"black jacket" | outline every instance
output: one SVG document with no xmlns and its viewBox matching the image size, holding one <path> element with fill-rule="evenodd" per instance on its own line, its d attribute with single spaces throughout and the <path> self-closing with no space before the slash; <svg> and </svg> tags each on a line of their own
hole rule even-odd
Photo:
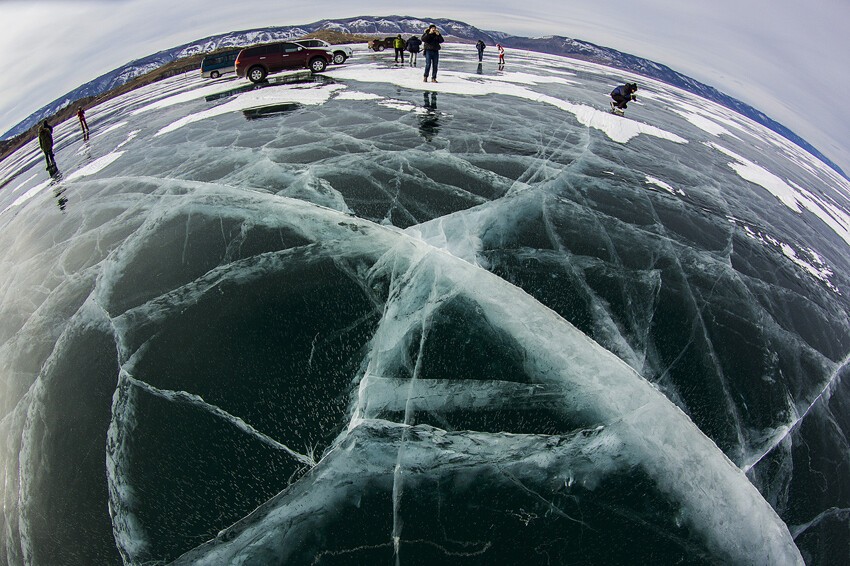
<svg viewBox="0 0 850 566">
<path fill-rule="evenodd" d="M 38 134 L 39 144 L 41 149 L 45 152 L 52 152 L 53 148 L 53 143 L 52 130 L 53 128 L 49 125 L 43 125 L 39 127 Z"/>
<path fill-rule="evenodd" d="M 621 85 L 616 88 L 611 92 L 611 96 L 615 97 L 619 96 L 625 99 L 631 99 L 633 100 L 637 98 L 633 94 L 638 89 L 634 89 L 631 84 L 627 84 Z"/>
<path fill-rule="evenodd" d="M 426 51 L 431 50 L 438 51 L 440 48 L 440 44 L 444 42 L 442 35 L 438 33 L 432 34 L 426 32 L 422 35 L 421 40 L 424 45 L 423 49 Z"/>
<path fill-rule="evenodd" d="M 419 38 L 414 36 L 409 38 L 406 44 L 406 48 L 409 52 L 414 53 L 419 53 L 422 42 Z"/>
</svg>

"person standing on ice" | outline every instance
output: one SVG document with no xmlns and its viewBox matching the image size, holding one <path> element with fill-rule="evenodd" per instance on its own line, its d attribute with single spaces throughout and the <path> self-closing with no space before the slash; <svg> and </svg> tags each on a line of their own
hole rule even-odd
<svg viewBox="0 0 850 566">
<path fill-rule="evenodd" d="M 500 45 L 502 44 L 497 44 L 498 56 L 498 65 L 503 66 L 505 62 L 504 56 L 505 52 L 504 47 Z"/>
<path fill-rule="evenodd" d="M 422 42 L 419 38 L 415 36 L 411 36 L 406 43 L 406 48 L 409 53 L 409 66 L 416 66 L 418 53 L 419 53 Z"/>
<path fill-rule="evenodd" d="M 436 26 L 432 24 L 420 38 L 424 46 L 425 64 L 424 76 L 423 81 L 427 83 L 429 71 L 431 71 L 431 82 L 437 83 L 437 72 L 438 68 L 440 44 L 445 41 Z"/>
<path fill-rule="evenodd" d="M 78 107 L 77 116 L 79 120 L 83 134 L 84 141 L 88 141 L 89 137 L 89 128 L 85 117 L 85 113 L 83 107 Z"/>
<path fill-rule="evenodd" d="M 38 138 L 40 147 L 44 154 L 46 161 L 48 172 L 52 175 L 57 169 L 55 158 L 53 151 L 53 143 L 52 128 L 46 119 L 44 120 L 38 130 Z"/>
<path fill-rule="evenodd" d="M 611 105 L 612 112 L 623 114 L 628 102 L 637 100 L 636 92 L 638 89 L 637 83 L 626 83 L 615 88 L 611 93 L 612 100 Z"/>
<path fill-rule="evenodd" d="M 401 59 L 400 63 L 404 64 L 404 55 L 405 41 L 402 39 L 401 34 L 397 34 L 396 38 L 395 38 L 393 43 L 395 52 L 395 62 L 398 63 L 399 61 L 399 56 Z"/>
<path fill-rule="evenodd" d="M 479 39 L 476 44 L 476 48 L 478 52 L 478 58 L 479 62 L 483 62 L 483 53 L 485 49 L 486 46 L 483 40 Z"/>
</svg>

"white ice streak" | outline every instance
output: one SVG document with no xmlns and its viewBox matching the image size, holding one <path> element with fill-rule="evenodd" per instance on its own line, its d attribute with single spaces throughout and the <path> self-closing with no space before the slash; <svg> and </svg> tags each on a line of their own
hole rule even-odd
<svg viewBox="0 0 850 566">
<path fill-rule="evenodd" d="M 838 293 L 839 289 L 835 285 L 831 283 L 830 278 L 833 274 L 832 270 L 822 262 L 814 250 L 809 249 L 807 250 L 816 260 L 820 260 L 818 265 L 801 258 L 793 247 L 785 243 L 781 243 L 781 249 L 784 255 L 794 263 L 816 278 L 827 284 L 833 291 Z"/>
<path fill-rule="evenodd" d="M 733 159 L 728 165 L 732 169 L 742 178 L 765 189 L 772 194 L 786 206 L 795 212 L 800 213 L 805 209 L 815 215 L 831 228 L 834 232 L 850 245 L 850 215 L 837 207 L 829 205 L 797 185 L 795 189 L 786 181 L 759 165 L 736 153 L 713 142 L 707 142 L 708 146 Z"/>
<path fill-rule="evenodd" d="M 719 136 L 723 134 L 734 137 L 738 137 L 730 133 L 726 128 L 712 120 L 701 115 L 674 109 L 674 112 L 680 115 L 693 125 L 698 128 L 714 136 Z"/>
<path fill-rule="evenodd" d="M 420 108 L 409 102 L 401 100 L 393 99 L 383 99 L 378 102 L 379 105 L 389 108 L 406 112 L 410 112 L 418 110 Z"/>
<path fill-rule="evenodd" d="M 684 196 L 686 194 L 681 189 L 677 189 L 673 187 L 667 183 L 655 177 L 646 174 L 645 179 L 647 184 L 655 185 L 672 194 L 676 195 L 680 195 Z"/>
<path fill-rule="evenodd" d="M 810 528 L 819 524 L 823 521 L 832 519 L 844 523 L 850 522 L 850 508 L 842 508 L 832 507 L 820 513 L 811 520 L 803 524 L 790 527 L 791 532 L 795 539 L 800 535 L 804 533 Z"/>
<path fill-rule="evenodd" d="M 17 198 L 0 212 L 0 214 L 4 213 L 17 206 L 19 206 L 32 198 L 49 186 L 56 183 L 51 179 L 42 182 L 31 188 Z"/>
<path fill-rule="evenodd" d="M 380 95 L 358 91 L 342 91 L 337 94 L 335 98 L 337 100 L 356 100 L 360 101 L 369 100 L 379 100 L 383 98 Z"/>
<path fill-rule="evenodd" d="M 116 130 L 117 130 L 127 125 L 129 123 L 126 121 L 121 121 L 108 127 L 98 130 L 96 134 L 91 138 L 97 138 Z"/>
<path fill-rule="evenodd" d="M 254 90 L 238 95 L 234 99 L 204 111 L 186 116 L 160 129 L 154 136 L 159 136 L 176 130 L 188 124 L 232 112 L 242 111 L 287 103 L 293 103 L 305 105 L 319 105 L 328 101 L 335 92 L 346 87 L 342 85 L 334 84 L 321 86 L 313 84 L 309 85 L 284 85 Z"/>
<path fill-rule="evenodd" d="M 94 175 L 105 168 L 123 155 L 124 151 L 118 151 L 103 156 L 86 165 L 78 170 L 73 172 L 66 177 L 59 183 L 53 179 L 49 179 L 33 187 L 21 195 L 3 210 L 0 214 L 4 213 L 9 210 L 24 203 L 32 198 L 45 189 L 50 186 L 72 181 L 87 176 Z"/>
<path fill-rule="evenodd" d="M 10 191 L 14 193 L 20 190 L 37 176 L 37 173 L 34 173 L 25 180 L 14 187 L 14 188 Z"/>
<path fill-rule="evenodd" d="M 133 486 L 128 470 L 131 460 L 131 449 L 129 441 L 138 423 L 135 410 L 138 390 L 127 382 L 128 375 L 124 372 L 120 372 L 117 386 L 113 395 L 111 411 L 112 417 L 107 434 L 106 463 L 109 497 L 109 511 L 112 518 L 112 529 L 117 548 L 125 564 L 134 563 L 134 557 L 140 556 L 149 543 L 145 528 L 133 511 L 138 505 L 138 500 L 141 496 Z"/>
<path fill-rule="evenodd" d="M 445 412 L 486 410 L 490 411 L 509 410 L 538 410 L 542 403 L 560 403 L 565 392 L 551 384 L 532 384 L 493 380 L 481 381 L 464 379 L 462 375 L 454 379 L 412 379 L 386 378 L 370 374 L 368 379 L 364 380 L 360 395 L 365 403 L 362 407 L 364 419 L 381 418 L 382 414 L 389 412 L 436 410 Z"/>
<path fill-rule="evenodd" d="M 234 90 L 235 83 L 231 81 L 224 82 L 217 82 L 211 85 L 193 89 L 175 94 L 138 108 L 132 111 L 130 115 L 136 115 L 155 110 L 161 110 L 172 106 L 206 98 L 206 97 L 224 93 Z"/>
<path fill-rule="evenodd" d="M 124 141 L 117 145 L 115 149 L 117 150 L 124 146 L 134 139 L 140 132 L 142 130 L 134 130 L 130 132 L 129 132 L 126 139 Z"/>
<path fill-rule="evenodd" d="M 789 259 L 794 263 L 816 278 L 820 280 L 830 288 L 834 293 L 841 294 L 839 289 L 832 283 L 831 278 L 834 274 L 833 270 L 827 265 L 823 259 L 815 250 L 808 248 L 801 250 L 808 258 L 801 257 L 797 250 L 791 245 L 781 241 L 774 237 L 748 226 L 743 226 L 744 233 L 750 238 L 771 246 L 780 251 Z"/>
<path fill-rule="evenodd" d="M 837 365 L 835 370 L 817 396 L 806 406 L 801 411 L 799 407 L 795 407 L 793 402 L 788 404 L 796 411 L 794 420 L 773 430 L 767 447 L 759 454 L 753 456 L 741 466 L 742 470 L 746 472 L 756 465 L 766 456 L 800 425 L 808 414 L 820 403 L 828 403 L 833 393 L 840 382 L 843 370 L 850 361 L 850 356 L 847 356 Z"/>
<path fill-rule="evenodd" d="M 101 171 L 121 157 L 124 153 L 124 151 L 115 151 L 99 158 L 86 165 L 78 170 L 73 172 L 66 177 L 65 181 L 69 182 L 84 177 L 93 175 Z"/>
<path fill-rule="evenodd" d="M 540 82 L 563 82 L 562 78 L 531 75 L 526 76 L 518 73 L 506 76 L 508 80 L 504 80 L 499 75 L 487 76 L 456 71 L 444 71 L 440 73 L 440 81 L 437 85 L 423 82 L 418 69 L 394 69 L 375 64 L 368 64 L 334 70 L 332 75 L 335 79 L 375 83 L 388 83 L 414 90 L 422 90 L 462 95 L 479 96 L 492 94 L 510 96 L 547 104 L 573 114 L 578 121 L 585 126 L 597 129 L 605 133 L 613 141 L 624 143 L 641 134 L 650 135 L 677 143 L 688 143 L 684 138 L 656 127 L 622 117 L 585 105 L 572 103 L 552 96 L 539 93 L 514 83 L 531 84 L 527 76 L 532 76 Z"/>
</svg>

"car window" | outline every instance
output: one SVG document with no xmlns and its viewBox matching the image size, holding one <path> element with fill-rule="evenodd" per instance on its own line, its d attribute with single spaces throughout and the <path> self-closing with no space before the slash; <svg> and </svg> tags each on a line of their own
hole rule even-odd
<svg viewBox="0 0 850 566">
<path fill-rule="evenodd" d="M 270 50 L 270 46 L 262 46 L 254 48 L 247 50 L 247 54 L 251 56 L 258 56 L 265 55 L 269 54 Z"/>
<path fill-rule="evenodd" d="M 291 43 L 286 43 L 282 44 L 284 54 L 285 53 L 289 53 L 296 52 L 299 50 L 299 46 L 297 44 Z"/>
</svg>

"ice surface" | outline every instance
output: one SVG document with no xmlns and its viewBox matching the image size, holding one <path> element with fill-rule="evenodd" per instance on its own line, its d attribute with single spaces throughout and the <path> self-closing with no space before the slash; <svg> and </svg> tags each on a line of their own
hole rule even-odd
<svg viewBox="0 0 850 566">
<path fill-rule="evenodd" d="M 551 105 L 574 115 L 579 122 L 587 126 L 603 131 L 612 139 L 619 142 L 626 142 L 641 133 L 669 140 L 678 143 L 688 143 L 682 137 L 662 130 L 656 127 L 613 115 L 609 112 L 597 110 L 588 106 L 576 104 L 551 96 L 538 93 L 522 87 L 518 87 L 513 83 L 533 85 L 542 82 L 561 84 L 571 84 L 571 82 L 559 77 L 538 77 L 536 82 L 530 79 L 527 73 L 509 73 L 505 75 L 495 75 L 482 79 L 481 75 L 451 71 L 441 72 L 439 86 L 423 83 L 417 69 L 389 69 L 377 64 L 372 65 L 335 69 L 332 75 L 336 79 L 370 82 L 388 82 L 408 89 L 425 90 L 433 90 L 444 93 L 478 96 L 493 94 L 515 97 Z"/>
<path fill-rule="evenodd" d="M 446 45 L 438 84 L 421 82 L 420 68 L 398 67 L 361 48 L 354 59 L 302 84 L 250 85 L 240 79 L 210 83 L 191 73 L 155 83 L 89 109 L 92 138 L 85 144 L 73 120 L 55 128 L 61 177 L 47 179 L 39 150 L 32 143 L 0 163 L 0 417 L 3 496 L 1 563 L 74 563 L 309 563 L 326 561 L 419 563 L 568 562 L 799 563 L 825 561 L 824 549 L 846 544 L 848 499 L 843 480 L 850 471 L 848 370 L 848 184 L 810 156 L 741 116 L 666 85 L 580 61 L 514 51 L 506 70 L 477 65 L 470 46 Z M 611 84 L 638 79 L 644 94 L 622 119 L 606 112 Z"/>
<path fill-rule="evenodd" d="M 818 217 L 848 243 L 850 243 L 850 218 L 846 211 L 825 205 L 799 186 L 795 189 L 790 184 L 761 166 L 719 145 L 711 143 L 711 147 L 736 160 L 728 165 L 743 178 L 762 187 L 778 198 L 784 205 L 798 213 L 804 208 Z"/>
<path fill-rule="evenodd" d="M 274 89 L 264 89 L 251 91 L 237 96 L 231 101 L 200 113 L 189 115 L 159 130 L 154 136 L 163 135 L 191 123 L 221 115 L 230 112 L 242 111 L 285 103 L 312 105 L 322 104 L 328 100 L 334 92 L 345 87 L 341 85 L 315 86 L 300 86 L 285 86 Z"/>
</svg>

